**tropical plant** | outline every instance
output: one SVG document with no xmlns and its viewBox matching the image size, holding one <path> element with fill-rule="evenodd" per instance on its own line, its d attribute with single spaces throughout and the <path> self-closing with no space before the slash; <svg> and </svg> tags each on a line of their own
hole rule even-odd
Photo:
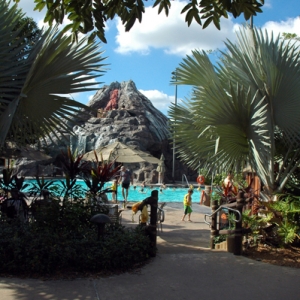
<svg viewBox="0 0 300 300">
<path fill-rule="evenodd" d="M 300 41 L 298 40 L 300 40 L 300 36 L 299 38 L 298 35 L 294 33 L 282 33 L 282 37 L 287 40 L 293 39 L 296 40 Z"/>
<path fill-rule="evenodd" d="M 13 141 L 19 144 L 33 143 L 40 138 L 47 136 L 51 137 L 50 133 L 54 128 L 62 133 L 72 132 L 70 124 L 61 120 L 74 121 L 80 108 L 88 108 L 84 104 L 70 99 L 67 95 L 96 89 L 93 79 L 102 75 L 103 59 L 99 50 L 99 44 L 93 41 L 88 44 L 86 38 L 81 39 L 77 44 L 72 43 L 72 37 L 60 32 L 57 27 L 47 29 L 35 44 L 28 49 L 26 30 L 22 35 L 23 26 L 19 28 L 19 22 L 24 16 L 16 5 L 10 6 L 4 0 L 0 0 L 0 18 L 1 22 L 0 33 L 1 37 L 0 48 L 1 53 L 0 62 L 1 69 L 0 76 L 0 147 L 7 141 Z M 24 58 L 23 52 L 28 53 Z M 22 63 L 19 62 L 22 57 Z"/>
<path fill-rule="evenodd" d="M 54 2 L 51 0 L 35 0 L 36 5 L 35 10 L 42 11 L 45 7 L 47 11 L 44 21 L 52 25 L 53 21 L 62 24 L 66 15 L 70 22 L 64 30 L 72 29 L 73 32 L 87 33 L 93 31 L 92 38 L 97 34 L 102 41 L 106 42 L 104 31 L 105 23 L 108 19 L 113 19 L 117 16 L 121 18 L 127 32 L 129 31 L 137 20 L 141 23 L 143 14 L 145 10 L 144 0 L 132 1 L 98 1 L 100 0 L 86 1 L 58 0 Z M 252 0 L 248 1 L 232 0 L 191 0 L 185 6 L 181 12 L 186 14 L 185 20 L 189 27 L 193 20 L 204 28 L 212 22 L 220 30 L 220 21 L 221 17 L 228 18 L 228 12 L 235 18 L 243 14 L 246 20 L 255 15 L 262 12 L 261 8 L 265 0 Z M 158 14 L 164 11 L 167 17 L 172 3 L 168 0 L 155 0 L 153 7 L 158 6 Z M 203 19 L 205 21 L 202 26 Z M 96 31 L 93 30 L 96 26 Z M 13 0 L 17 2 L 20 0 Z"/>
<path fill-rule="evenodd" d="M 70 147 L 68 147 L 66 152 L 62 151 L 59 157 L 59 161 L 61 165 L 63 172 L 64 172 L 65 180 L 60 180 L 63 189 L 61 193 L 64 194 L 64 199 L 70 197 L 68 196 L 74 197 L 72 196 L 80 197 L 82 193 L 81 186 L 77 185 L 76 182 L 79 177 L 84 175 L 90 173 L 90 169 L 89 162 L 82 160 L 83 154 L 78 155 L 76 148 L 74 152 L 71 151 Z"/>
<path fill-rule="evenodd" d="M 91 171 L 89 172 L 85 172 L 83 175 L 84 180 L 92 196 L 93 200 L 95 200 L 97 195 L 101 196 L 101 194 L 109 192 L 111 192 L 111 188 L 108 188 L 104 190 L 103 189 L 105 183 L 115 178 L 119 173 L 120 167 L 121 165 L 114 167 L 115 161 L 116 160 L 105 162 L 104 163 L 103 158 L 101 155 L 101 160 L 99 160 L 96 151 L 94 151 L 95 158 L 95 162 L 92 162 L 96 165 L 95 167 L 91 167 Z"/>
<path fill-rule="evenodd" d="M 269 221 L 277 225 L 277 233 L 282 244 L 289 244 L 293 243 L 297 239 L 299 242 L 300 238 L 300 197 L 296 197 L 292 195 L 288 194 L 277 195 L 278 201 L 272 201 L 269 203 L 264 204 L 268 210 L 268 212 L 272 212 L 273 218 Z"/>
<path fill-rule="evenodd" d="M 284 41 L 260 30 L 244 27 L 237 34 L 237 43 L 226 41 L 227 51 L 222 52 L 222 59 L 214 66 L 205 52 L 193 51 L 191 56 L 186 57 L 177 69 L 176 85 L 193 85 L 193 95 L 181 105 L 172 105 L 169 112 L 172 128 L 171 132 L 176 140 L 176 148 L 179 158 L 189 166 L 195 169 L 201 168 L 230 170 L 235 168 L 239 170 L 247 162 L 257 173 L 264 185 L 264 191 L 261 195 L 269 199 L 275 191 L 282 191 L 285 185 L 299 165 L 300 159 L 300 119 L 298 115 L 300 108 L 300 103 L 299 99 L 300 91 L 299 51 L 295 43 Z M 276 161 L 280 167 L 276 172 L 275 167 Z M 281 142 L 281 148 L 277 148 L 278 143 Z"/>
<path fill-rule="evenodd" d="M 25 183 L 25 178 L 24 176 L 18 177 L 18 176 L 14 171 L 13 169 L 6 168 L 2 170 L 2 177 L 0 180 L 0 187 L 4 192 L 4 198 L 8 198 L 8 193 L 12 191 L 13 189 L 19 191 L 17 192 L 22 192 L 23 188 L 24 190 L 30 185 L 27 183 Z"/>
<path fill-rule="evenodd" d="M 43 196 L 44 191 L 46 191 L 47 190 L 50 194 L 51 190 L 55 195 L 58 189 L 58 188 L 55 181 L 51 180 L 47 180 L 43 177 L 41 177 L 38 175 L 36 175 L 35 178 L 36 181 L 30 183 L 29 193 L 31 197 L 37 198 Z"/>
<path fill-rule="evenodd" d="M 20 56 L 18 54 L 19 60 L 26 59 L 32 47 L 34 47 L 35 43 L 37 43 L 40 38 L 42 34 L 42 30 L 40 29 L 36 23 L 32 18 L 27 17 L 23 16 L 25 17 L 19 19 L 13 31 L 19 31 L 18 36 L 17 38 L 20 43 L 15 46 L 22 50 L 21 51 Z"/>
</svg>

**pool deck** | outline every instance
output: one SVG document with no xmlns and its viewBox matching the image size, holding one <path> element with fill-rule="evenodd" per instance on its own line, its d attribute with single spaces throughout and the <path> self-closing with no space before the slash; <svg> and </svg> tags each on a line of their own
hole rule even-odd
<svg viewBox="0 0 300 300">
<path fill-rule="evenodd" d="M 31 279 L 10 277 L 0 278 L 0 300 L 11 300 L 114 300 L 118 299 L 127 300 L 150 300 L 154 299 L 171 300 L 196 300 L 200 299 L 219 300 L 251 300 L 255 299 L 278 300 L 284 299 L 299 300 L 298 286 L 300 278 L 300 269 L 296 269 L 271 265 L 252 260 L 223 251 L 210 250 L 208 247 L 210 235 L 209 227 L 204 223 L 204 212 L 210 209 L 197 204 L 193 205 L 194 211 L 191 218 L 193 222 L 181 222 L 182 212 L 182 203 L 167 203 L 165 207 L 166 214 L 162 232 L 159 231 L 157 239 L 157 255 L 146 265 L 134 271 L 111 276 L 83 278 L 78 274 L 78 279 L 49 280 Z M 138 216 L 136 214 L 132 223 L 132 210 L 124 210 L 122 223 L 129 227 L 137 225 Z"/>
</svg>

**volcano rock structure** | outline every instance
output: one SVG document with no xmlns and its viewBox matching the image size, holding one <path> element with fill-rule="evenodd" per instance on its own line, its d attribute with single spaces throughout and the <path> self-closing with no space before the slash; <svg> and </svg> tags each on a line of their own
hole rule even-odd
<svg viewBox="0 0 300 300">
<path fill-rule="evenodd" d="M 104 87 L 97 92 L 88 104 L 88 106 L 98 113 L 86 121 L 80 126 L 74 126 L 74 132 L 78 138 L 72 139 L 72 146 L 77 147 L 79 151 L 87 152 L 116 141 L 119 141 L 125 144 L 132 145 L 144 151 L 148 151 L 153 155 L 159 158 L 162 152 L 167 150 L 169 134 L 167 117 L 159 111 L 152 105 L 151 101 L 138 91 L 133 81 L 129 81 L 120 83 L 116 82 Z"/>
<path fill-rule="evenodd" d="M 77 149 L 79 153 L 85 153 L 114 142 L 118 141 L 149 153 L 159 159 L 162 153 L 165 158 L 165 163 L 166 169 L 165 178 L 167 181 L 172 179 L 172 150 L 170 144 L 170 134 L 168 126 L 168 119 L 165 115 L 155 108 L 150 100 L 138 91 L 133 81 L 121 82 L 114 82 L 99 89 L 87 105 L 92 110 L 87 114 L 83 112 L 79 113 L 80 121 L 72 124 L 74 135 L 66 135 L 67 141 L 58 140 L 54 134 L 52 134 L 52 141 L 48 139 L 40 145 L 47 150 L 48 154 L 54 157 L 61 153 L 61 150 L 66 151 L 68 145 L 73 150 Z M 156 170 L 156 166 L 150 166 L 141 163 L 130 167 L 133 169 L 138 181 L 149 179 L 149 182 L 155 182 L 157 174 L 151 174 L 147 176 L 137 174 L 143 173 Z M 177 178 L 182 175 L 182 172 L 189 173 L 186 168 L 183 169 L 177 161 L 176 168 L 180 173 Z M 26 173 L 23 172 L 24 175 L 35 175 Z M 59 136 L 59 131 L 55 133 Z"/>
</svg>

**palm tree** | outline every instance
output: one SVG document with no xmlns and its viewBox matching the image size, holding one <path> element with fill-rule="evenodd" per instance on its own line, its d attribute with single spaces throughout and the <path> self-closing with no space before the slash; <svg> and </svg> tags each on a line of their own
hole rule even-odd
<svg viewBox="0 0 300 300">
<path fill-rule="evenodd" d="M 299 166 L 300 158 L 300 120 L 299 116 L 300 104 L 300 85 L 299 52 L 297 47 L 294 43 L 284 41 L 260 30 L 244 27 L 237 35 L 237 42 L 233 43 L 229 41 L 225 43 L 227 50 L 223 52 L 220 60 L 215 67 L 205 52 L 193 51 L 191 56 L 186 57 L 177 69 L 177 84 L 194 86 L 192 96 L 181 105 L 171 105 L 169 112 L 173 135 L 176 140 L 176 150 L 180 159 L 195 169 L 201 167 L 231 169 L 235 166 L 240 166 L 247 162 L 255 170 L 265 185 L 266 194 L 270 195 L 274 192 L 280 192 L 295 170 Z M 279 168 L 275 169 L 276 162 L 279 163 Z"/>
<path fill-rule="evenodd" d="M 87 108 L 84 104 L 71 100 L 69 94 L 96 90 L 95 79 L 102 75 L 103 59 L 99 50 L 99 44 L 93 41 L 88 43 L 86 38 L 81 39 L 78 43 L 72 43 L 72 37 L 60 32 L 57 27 L 50 28 L 43 33 L 38 41 L 28 49 L 25 41 L 26 35 L 21 34 L 23 29 L 18 26 L 19 19 L 25 17 L 16 5 L 9 7 L 5 0 L 0 0 L 0 34 L 1 38 L 0 45 L 1 54 L 0 61 L 0 146 L 9 141 L 13 141 L 19 145 L 33 142 L 48 135 L 55 129 L 61 132 L 70 132 L 71 128 L 67 121 L 73 120 L 80 109 Z M 24 60 L 23 48 L 27 50 L 28 55 Z"/>
</svg>

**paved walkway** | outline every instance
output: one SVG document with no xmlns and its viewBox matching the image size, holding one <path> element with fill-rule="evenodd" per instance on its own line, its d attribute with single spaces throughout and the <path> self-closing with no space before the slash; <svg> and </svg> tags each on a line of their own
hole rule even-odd
<svg viewBox="0 0 300 300">
<path fill-rule="evenodd" d="M 192 215 L 193 223 L 180 221 L 182 213 L 180 205 L 171 204 L 165 207 L 166 217 L 162 232 L 158 237 L 158 250 L 157 257 L 144 267 L 133 272 L 104 278 L 92 279 L 94 278 L 70 280 L 46 281 L 29 279 L 7 278 L 0 278 L 0 300 L 82 300 L 116 300 L 120 299 L 141 300 L 155 299 L 162 300 L 166 299 L 177 300 L 190 299 L 228 300 L 279 299 L 293 300 L 299 299 L 300 270 L 270 265 L 225 252 L 208 250 L 210 232 L 207 225 L 203 221 L 203 213 L 210 212 L 208 208 L 194 204 L 194 211 Z M 131 221 L 131 211 L 124 211 L 123 216 L 123 223 L 127 226 L 136 226 Z M 135 221 L 139 219 L 136 215 Z"/>
</svg>

